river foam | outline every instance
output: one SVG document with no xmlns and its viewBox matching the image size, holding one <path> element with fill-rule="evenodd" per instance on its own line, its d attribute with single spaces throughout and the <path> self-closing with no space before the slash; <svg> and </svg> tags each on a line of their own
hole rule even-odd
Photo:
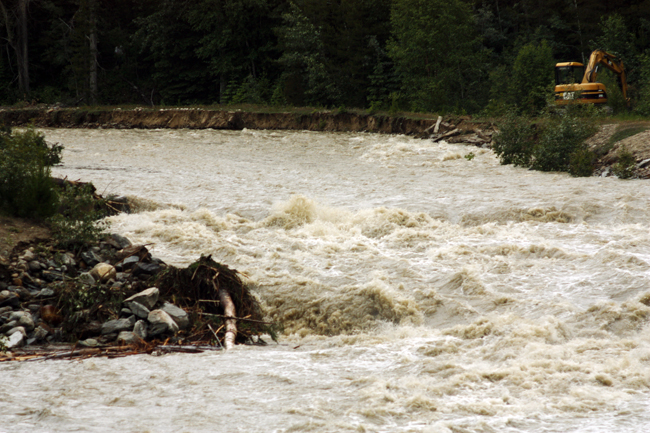
<svg viewBox="0 0 650 433">
<path fill-rule="evenodd" d="M 307 431 L 468 432 L 638 432 L 647 429 L 646 413 L 650 402 L 650 189 L 641 181 L 572 177 L 557 173 L 539 173 L 500 164 L 489 150 L 397 136 L 265 131 L 153 130 L 44 130 L 47 138 L 65 144 L 64 163 L 54 173 L 95 183 L 99 190 L 134 196 L 139 212 L 111 217 L 112 229 L 150 247 L 154 255 L 182 267 L 206 253 L 242 272 L 270 318 L 284 324 L 280 346 L 240 347 L 228 353 L 31 364 L 0 365 L 6 387 L 0 390 L 0 430 L 65 431 L 81 428 L 98 432 L 107 426 L 126 431 Z M 232 413 L 226 428 L 218 413 Z"/>
</svg>

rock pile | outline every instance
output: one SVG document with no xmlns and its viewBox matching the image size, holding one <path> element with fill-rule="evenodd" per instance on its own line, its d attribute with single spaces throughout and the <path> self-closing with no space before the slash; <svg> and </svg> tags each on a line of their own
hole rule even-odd
<svg viewBox="0 0 650 433">
<path fill-rule="evenodd" d="M 0 263 L 0 346 L 14 348 L 26 345 L 79 339 L 79 344 L 91 347 L 115 342 L 123 344 L 136 344 L 148 339 L 171 336 L 191 325 L 187 312 L 161 298 L 158 288 L 150 286 L 150 281 L 167 266 L 161 261 L 152 257 L 145 246 L 131 244 L 129 240 L 114 233 L 95 246 L 78 254 L 42 244 L 15 248 L 9 263 Z"/>
</svg>

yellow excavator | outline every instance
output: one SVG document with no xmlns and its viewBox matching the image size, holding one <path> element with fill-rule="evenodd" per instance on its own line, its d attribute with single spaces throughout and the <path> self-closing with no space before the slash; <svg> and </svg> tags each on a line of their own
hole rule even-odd
<svg viewBox="0 0 650 433">
<path fill-rule="evenodd" d="M 601 49 L 597 49 L 591 53 L 586 70 L 582 63 L 574 62 L 557 63 L 555 67 L 555 102 L 559 105 L 565 105 L 571 103 L 603 104 L 607 102 L 607 92 L 604 84 L 596 81 L 600 68 L 604 67 L 615 73 L 624 98 L 628 104 L 627 87 L 625 68 L 621 59 Z"/>
</svg>

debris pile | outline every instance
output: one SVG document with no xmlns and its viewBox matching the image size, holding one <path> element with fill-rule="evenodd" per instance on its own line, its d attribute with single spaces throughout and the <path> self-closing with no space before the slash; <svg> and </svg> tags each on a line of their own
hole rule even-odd
<svg viewBox="0 0 650 433">
<path fill-rule="evenodd" d="M 471 144 L 480 147 L 491 147 L 492 137 L 496 130 L 495 126 L 490 123 L 483 123 L 471 122 L 469 117 L 463 116 L 456 118 L 450 118 L 443 120 L 442 116 L 439 116 L 435 124 L 425 130 L 421 137 L 430 139 L 434 142 L 438 142 L 444 140 L 449 143 L 460 143 Z"/>
<path fill-rule="evenodd" d="M 264 321 L 260 305 L 234 270 L 205 257 L 185 269 L 178 269 L 152 257 L 145 245 L 132 245 L 128 239 L 113 233 L 85 251 L 68 251 L 59 249 L 51 242 L 15 246 L 8 263 L 0 263 L 0 361 L 23 358 L 30 345 L 42 348 L 62 342 L 76 342 L 75 347 L 100 349 L 83 353 L 107 356 L 116 351 L 115 347 L 130 346 L 130 352 L 151 353 L 158 344 L 185 346 L 189 345 L 205 347 L 224 344 L 227 348 L 236 343 L 263 343 L 259 336 L 268 333 L 275 339 L 275 326 Z M 41 349 L 37 357 L 48 357 Z M 2 348 L 12 352 L 3 356 Z"/>
</svg>

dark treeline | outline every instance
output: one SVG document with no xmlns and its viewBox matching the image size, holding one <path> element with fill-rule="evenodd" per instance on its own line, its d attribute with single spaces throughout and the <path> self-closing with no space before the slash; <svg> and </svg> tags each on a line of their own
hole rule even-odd
<svg viewBox="0 0 650 433">
<path fill-rule="evenodd" d="M 256 104 L 354 108 L 465 113 L 499 113 L 512 106 L 526 112 L 542 108 L 551 92 L 555 61 L 586 61 L 592 49 L 603 48 L 622 57 L 628 69 L 628 79 L 635 110 L 650 115 L 650 0 L 233 0 L 0 0 L 0 104 L 11 105 L 22 101 L 73 105 L 120 104 L 172 105 L 252 103 Z"/>
</svg>

